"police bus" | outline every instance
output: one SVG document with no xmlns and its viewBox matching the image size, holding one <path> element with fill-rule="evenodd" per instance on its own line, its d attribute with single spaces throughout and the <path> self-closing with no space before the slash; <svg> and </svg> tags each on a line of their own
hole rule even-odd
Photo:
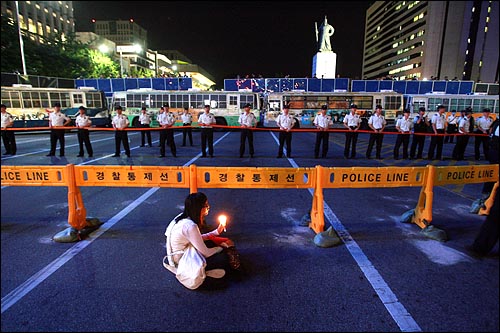
<svg viewBox="0 0 500 333">
<path fill-rule="evenodd" d="M 104 92 L 91 88 L 84 88 L 80 89 L 72 88 L 35 88 L 30 85 L 24 85 L 20 84 L 11 86 L 1 86 L 1 103 L 7 105 L 7 112 L 12 115 L 14 122 L 13 127 L 43 127 L 48 126 L 48 117 L 51 110 L 56 102 L 61 103 L 61 112 L 65 114 L 74 121 L 78 113 L 79 106 L 85 106 L 87 110 L 87 115 L 91 118 L 93 126 L 109 126 L 111 122 L 110 116 Z"/>
<path fill-rule="evenodd" d="M 289 112 L 299 120 L 301 127 L 313 127 L 313 121 L 315 116 L 320 110 L 322 105 L 327 105 L 328 110 L 327 114 L 331 116 L 334 123 L 342 123 L 346 114 L 350 112 L 350 104 L 357 104 L 357 112 L 365 121 L 372 113 L 378 104 L 382 105 L 385 118 L 392 123 L 403 111 L 403 95 L 396 92 L 318 92 L 292 91 L 285 91 L 268 93 L 264 100 L 264 104 L 265 116 L 264 125 L 270 127 L 275 126 L 275 120 L 283 108 L 283 105 L 289 104 Z"/>
<path fill-rule="evenodd" d="M 248 103 L 252 105 L 252 111 L 259 120 L 260 100 L 258 94 L 253 92 L 202 91 L 173 91 L 155 90 L 147 88 L 113 92 L 112 102 L 113 106 L 121 105 L 123 109 L 123 114 L 127 115 L 132 127 L 138 127 L 140 111 L 142 107 L 146 107 L 153 120 L 152 126 L 157 128 L 158 124 L 156 118 L 160 109 L 165 104 L 169 104 L 169 111 L 173 113 L 176 117 L 176 125 L 182 125 L 181 116 L 186 106 L 188 108 L 193 117 L 193 125 L 197 125 L 198 117 L 204 110 L 204 105 L 210 105 L 210 112 L 213 113 L 216 119 L 217 125 L 237 126 L 239 116 L 242 112 L 243 106 Z"/>
<path fill-rule="evenodd" d="M 437 112 L 437 105 L 443 105 L 446 107 L 447 115 L 470 108 L 472 109 L 472 114 L 474 118 L 481 117 L 483 114 L 483 109 L 488 108 L 491 112 L 490 116 L 494 119 L 498 118 L 499 110 L 499 95 L 473 94 L 441 94 L 431 93 L 433 94 L 411 95 L 404 95 L 405 105 L 412 112 L 418 112 L 419 107 L 424 107 L 430 116 Z"/>
</svg>

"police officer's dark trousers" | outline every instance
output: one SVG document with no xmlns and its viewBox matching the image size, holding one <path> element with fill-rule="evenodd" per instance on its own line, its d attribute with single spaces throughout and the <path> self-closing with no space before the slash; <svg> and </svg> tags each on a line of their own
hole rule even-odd
<svg viewBox="0 0 500 333">
<path fill-rule="evenodd" d="M 147 136 L 148 145 L 151 147 L 152 145 L 151 132 L 148 130 L 141 130 L 141 146 L 144 146 L 146 137 Z M 151 126 L 148 124 L 140 124 L 140 128 L 148 128 Z"/>
<path fill-rule="evenodd" d="M 322 157 L 325 158 L 327 154 L 328 150 L 329 138 L 329 132 L 327 131 L 318 131 L 316 134 L 315 149 L 314 153 L 316 159 L 319 155 L 319 152 L 321 143 L 322 141 Z"/>
<path fill-rule="evenodd" d="M 422 134 L 420 135 L 419 135 L 415 133 L 413 136 L 410 151 L 410 158 L 413 159 L 416 157 L 417 159 L 422 159 L 424 145 L 426 136 Z M 416 152 L 416 156 L 415 155 Z"/>
<path fill-rule="evenodd" d="M 214 152 L 213 143 L 213 128 L 201 128 L 201 146 L 202 156 L 204 157 L 208 156 L 206 154 L 207 144 L 208 142 L 208 146 L 209 156 L 213 156 Z"/>
<path fill-rule="evenodd" d="M 283 155 L 283 149 L 286 142 L 287 157 L 291 157 L 291 150 L 292 152 L 291 144 L 292 136 L 292 132 L 286 131 L 280 131 L 279 134 L 279 146 L 278 157 L 282 157 Z"/>
<path fill-rule="evenodd" d="M 79 128 L 77 134 L 79 145 L 79 155 L 83 156 L 84 152 L 83 146 L 85 145 L 87 152 L 90 157 L 93 156 L 93 148 L 92 148 L 89 136 L 89 131 L 90 130 L 86 129 Z"/>
<path fill-rule="evenodd" d="M 188 135 L 189 139 L 190 145 L 193 146 L 192 131 L 191 124 L 187 123 L 185 123 L 182 125 L 186 127 L 183 128 L 183 141 L 182 145 L 185 146 L 186 144 L 186 138 Z"/>
<path fill-rule="evenodd" d="M 403 144 L 403 157 L 404 159 L 408 159 L 408 148 L 410 135 L 408 131 L 407 133 L 398 134 L 396 140 L 395 146 L 393 151 L 394 159 L 398 159 L 399 157 L 399 152 L 401 144 Z"/>
<path fill-rule="evenodd" d="M 480 131 L 477 131 L 474 133 L 479 135 L 475 136 L 475 142 L 474 146 L 475 150 L 475 159 L 478 160 L 480 159 L 480 147 L 482 144 L 485 158 L 487 161 L 489 158 L 489 136 L 488 136 L 484 134 Z"/>
<path fill-rule="evenodd" d="M 250 155 L 252 158 L 254 154 L 253 137 L 253 131 L 249 129 L 243 129 L 241 130 L 240 143 L 240 157 L 243 157 L 243 155 L 245 151 L 245 142 L 248 138 L 249 149 Z"/>
<path fill-rule="evenodd" d="M 355 131 L 348 131 L 350 132 L 346 132 L 346 138 L 344 152 L 344 157 L 347 158 L 355 158 L 356 154 L 356 146 L 359 132 Z M 350 153 L 349 155 L 349 151 L 350 149 Z M 351 129 L 353 129 L 352 126 Z"/>
<path fill-rule="evenodd" d="M 433 135 L 432 137 L 431 135 L 431 140 L 428 153 L 428 159 L 431 160 L 434 158 L 434 152 L 437 147 L 436 159 L 439 159 L 438 160 L 442 158 L 442 150 L 444 141 L 444 137 L 440 135 L 436 136 L 437 135 Z M 437 129 L 438 134 L 444 134 L 444 129 Z"/>
<path fill-rule="evenodd" d="M 123 146 L 125 150 L 126 155 L 130 158 L 130 151 L 127 131 L 123 130 L 116 130 L 115 133 L 115 155 L 120 155 L 120 144 L 123 143 Z"/>
<path fill-rule="evenodd" d="M 367 159 L 371 157 L 371 152 L 374 144 L 376 143 L 376 157 L 377 159 L 381 159 L 381 150 L 383 139 L 384 134 L 380 133 L 371 133 L 370 136 L 367 150 L 366 155 Z"/>
<path fill-rule="evenodd" d="M 4 130 L 1 131 L 2 138 L 6 152 L 6 154 L 10 154 L 15 155 L 17 150 L 16 144 L 14 131 L 8 130 L 10 131 Z"/>
<path fill-rule="evenodd" d="M 55 155 L 57 141 L 59 141 L 60 147 L 60 156 L 64 156 L 65 152 L 65 137 L 64 139 L 65 130 L 63 129 L 51 129 L 50 137 L 51 147 L 50 151 L 50 155 Z"/>
</svg>

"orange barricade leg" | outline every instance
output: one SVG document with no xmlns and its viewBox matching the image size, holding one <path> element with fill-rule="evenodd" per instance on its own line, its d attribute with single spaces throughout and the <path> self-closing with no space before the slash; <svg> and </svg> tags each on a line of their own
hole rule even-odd
<svg viewBox="0 0 500 333">
<path fill-rule="evenodd" d="M 197 180 L 197 172 L 196 165 L 192 164 L 189 167 L 189 180 L 190 190 L 190 194 L 194 193 L 198 191 Z"/>
<path fill-rule="evenodd" d="M 68 205 L 69 211 L 68 222 L 74 229 L 81 230 L 87 226 L 86 216 L 86 212 L 79 187 L 76 186 L 75 171 L 73 163 L 67 166 L 68 192 Z"/>
<path fill-rule="evenodd" d="M 490 210 L 493 204 L 495 197 L 498 193 L 499 181 L 497 181 L 494 186 L 489 196 L 485 201 L 484 203 L 484 207 L 480 208 L 479 212 L 477 213 L 480 215 L 489 215 Z"/>
<path fill-rule="evenodd" d="M 311 222 L 309 226 L 312 229 L 317 233 L 324 232 L 324 203 L 322 183 L 322 174 L 323 174 L 321 166 L 316 166 L 316 185 L 314 189 L 312 204 L 311 215 Z"/>
<path fill-rule="evenodd" d="M 415 212 L 411 222 L 416 224 L 423 229 L 427 227 L 432 221 L 432 213 L 433 191 L 435 172 L 435 166 L 429 165 L 426 167 L 428 168 L 426 180 L 424 185 L 421 190 L 419 198 Z"/>
</svg>

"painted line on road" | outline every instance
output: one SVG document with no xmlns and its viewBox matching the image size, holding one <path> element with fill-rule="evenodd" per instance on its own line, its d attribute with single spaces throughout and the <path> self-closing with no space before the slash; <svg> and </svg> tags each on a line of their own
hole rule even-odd
<svg viewBox="0 0 500 333">
<path fill-rule="evenodd" d="M 391 316 L 399 327 L 404 332 L 421 332 L 422 330 L 405 308 L 400 302 L 374 266 L 363 252 L 360 246 L 357 244 L 326 202 L 324 200 L 324 214 L 325 216 L 343 241 L 346 247 L 373 288 Z M 299 168 L 298 164 L 291 158 L 287 158 L 293 168 Z M 279 146 L 279 141 L 273 132 L 270 133 Z M 314 193 L 313 189 L 308 189 L 312 196 Z"/>
<path fill-rule="evenodd" d="M 36 273 L 1 299 L 1 313 L 3 313 L 16 303 L 50 276 L 66 263 L 70 260 L 117 223 L 161 188 L 155 187 L 150 189 L 106 222 L 98 229 L 90 234 L 88 238 L 77 243 L 70 248 L 42 269 Z M 214 146 L 217 144 L 232 132 L 228 132 L 214 142 Z M 183 165 L 184 166 L 188 166 L 201 156 L 201 151 L 200 154 Z"/>
</svg>

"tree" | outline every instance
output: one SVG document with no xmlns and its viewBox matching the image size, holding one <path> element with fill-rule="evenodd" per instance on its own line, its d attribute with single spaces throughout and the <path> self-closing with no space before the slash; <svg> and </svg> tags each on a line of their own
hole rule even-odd
<svg viewBox="0 0 500 333">
<path fill-rule="evenodd" d="M 61 34 L 52 34 L 41 43 L 36 42 L 23 35 L 24 52 L 27 74 L 54 77 L 74 78 L 83 77 L 118 77 L 119 69 L 119 65 L 109 57 L 95 50 L 91 49 L 89 45 L 76 40 L 75 36 L 70 34 L 64 42 Z M 21 72 L 22 65 L 20 53 L 19 38 L 17 29 L 17 25 L 10 17 L 2 16 L 1 21 L 1 50 L 2 54 L 1 61 L 1 71 L 6 73 Z"/>
</svg>

